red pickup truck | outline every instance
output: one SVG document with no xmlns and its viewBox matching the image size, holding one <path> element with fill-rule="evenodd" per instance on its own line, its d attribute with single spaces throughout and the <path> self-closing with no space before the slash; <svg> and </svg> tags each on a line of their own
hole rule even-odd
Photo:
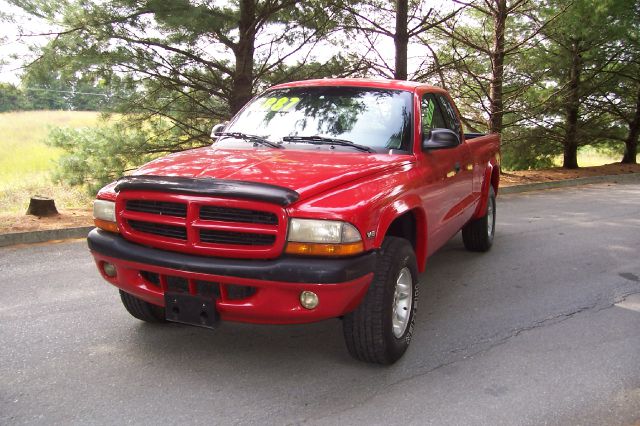
<svg viewBox="0 0 640 426">
<path fill-rule="evenodd" d="M 323 79 L 288 83 L 273 87 L 249 102 L 230 122 L 214 127 L 212 146 L 173 154 L 149 163 L 99 191 L 93 208 L 96 227 L 88 236 L 88 244 L 102 277 L 120 289 L 121 300 L 131 315 L 146 322 L 172 321 L 212 328 L 221 320 L 271 324 L 305 323 L 340 317 L 349 354 L 364 361 L 390 365 L 402 356 L 411 341 L 418 299 L 418 274 L 424 271 L 426 259 L 460 230 L 467 250 L 488 251 L 494 238 L 496 201 L 499 179 L 499 135 L 464 134 L 456 107 L 445 90 L 414 82 L 362 79 Z"/>
</svg>

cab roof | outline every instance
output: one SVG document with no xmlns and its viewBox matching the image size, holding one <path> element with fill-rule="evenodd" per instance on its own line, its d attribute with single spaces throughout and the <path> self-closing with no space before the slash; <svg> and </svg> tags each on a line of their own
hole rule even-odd
<svg viewBox="0 0 640 426">
<path fill-rule="evenodd" d="M 441 89 L 421 83 L 412 81 L 385 79 L 359 78 L 327 78 L 323 79 L 315 79 L 289 82 L 274 86 L 270 89 L 276 89 L 298 87 L 316 87 L 341 86 L 382 88 L 391 89 L 411 91 L 415 91 L 418 87 L 439 90 Z"/>
</svg>

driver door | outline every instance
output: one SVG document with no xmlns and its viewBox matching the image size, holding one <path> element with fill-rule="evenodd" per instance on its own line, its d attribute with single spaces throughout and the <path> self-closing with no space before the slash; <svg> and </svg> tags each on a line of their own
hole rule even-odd
<svg viewBox="0 0 640 426">
<path fill-rule="evenodd" d="M 428 254 L 432 253 L 447 242 L 464 224 L 468 219 L 467 212 L 472 190 L 472 172 L 468 166 L 472 163 L 470 150 L 462 138 L 459 122 L 457 127 L 452 123 L 449 115 L 444 109 L 440 94 L 424 93 L 421 98 L 421 121 L 422 141 L 428 138 L 431 130 L 437 128 L 443 128 L 455 131 L 460 137 L 460 144 L 456 147 L 439 149 L 423 150 L 421 154 L 421 166 L 424 182 L 422 198 L 428 217 L 431 239 L 428 245 Z"/>
</svg>

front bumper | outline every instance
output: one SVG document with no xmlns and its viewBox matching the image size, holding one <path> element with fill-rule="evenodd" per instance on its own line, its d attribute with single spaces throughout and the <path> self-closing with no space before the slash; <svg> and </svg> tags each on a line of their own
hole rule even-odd
<svg viewBox="0 0 640 426">
<path fill-rule="evenodd" d="M 195 294 L 202 283 L 216 286 L 215 303 L 221 320 L 258 323 L 285 324 L 312 322 L 340 316 L 350 312 L 356 308 L 364 296 L 372 279 L 377 252 L 371 252 L 354 258 L 338 259 L 320 259 L 284 256 L 274 260 L 252 260 L 215 258 L 177 253 L 151 248 L 129 242 L 119 235 L 95 229 L 88 235 L 88 245 L 104 278 L 113 285 L 150 303 L 164 307 L 164 293 L 174 281 L 184 282 L 190 292 Z M 299 300 L 300 293 L 305 290 L 317 293 L 320 303 L 316 308 L 310 310 L 302 307 Z M 111 278 L 104 273 L 103 266 L 106 261 L 116 267 L 117 275 Z M 237 288 L 249 288 L 248 296 L 239 298 L 232 295 L 232 290 Z"/>
</svg>

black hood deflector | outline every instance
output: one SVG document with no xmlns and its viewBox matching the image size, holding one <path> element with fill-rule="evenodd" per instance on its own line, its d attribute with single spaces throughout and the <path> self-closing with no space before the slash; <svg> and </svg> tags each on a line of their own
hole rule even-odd
<svg viewBox="0 0 640 426">
<path fill-rule="evenodd" d="M 118 192 L 125 190 L 135 190 L 180 193 L 198 195 L 204 195 L 235 198 L 272 203 L 282 206 L 286 206 L 298 200 L 299 196 L 297 192 L 290 189 L 274 185 L 242 181 L 207 178 L 195 178 L 167 176 L 143 175 L 139 176 L 126 176 L 119 179 L 114 189 Z"/>
</svg>

